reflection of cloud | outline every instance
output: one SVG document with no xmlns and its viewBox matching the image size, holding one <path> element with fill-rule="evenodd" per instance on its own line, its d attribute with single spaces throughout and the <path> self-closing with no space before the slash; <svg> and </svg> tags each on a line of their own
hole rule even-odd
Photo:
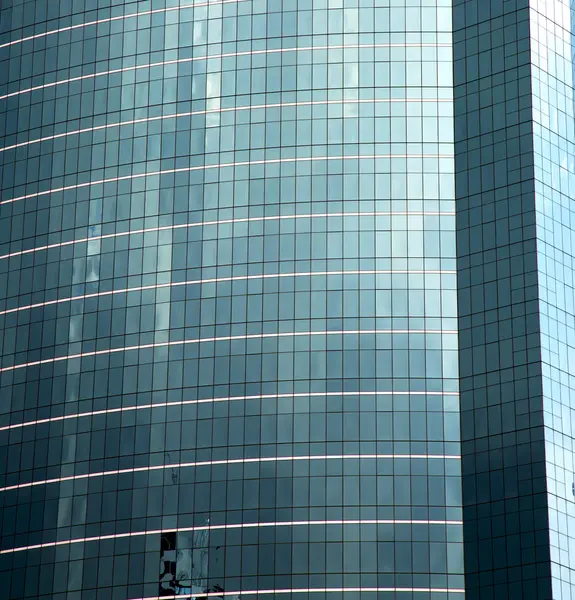
<svg viewBox="0 0 575 600">
<path fill-rule="evenodd" d="M 69 526 L 71 524 L 72 508 L 72 497 L 63 497 L 59 499 L 57 522 L 57 528 Z"/>
<path fill-rule="evenodd" d="M 69 321 L 69 331 L 68 342 L 82 341 L 83 314 L 78 314 L 76 315 L 71 315 Z"/>
<path fill-rule="evenodd" d="M 198 20 L 199 21 L 194 22 L 193 27 L 193 44 L 203 44 L 207 42 L 207 22 Z"/>
<path fill-rule="evenodd" d="M 214 98 L 220 96 L 220 84 L 221 78 L 220 73 L 208 73 L 206 80 L 206 98 Z"/>
<path fill-rule="evenodd" d="M 156 305 L 156 317 L 155 330 L 165 330 L 169 328 L 170 312 L 170 303 L 162 303 Z"/>
<path fill-rule="evenodd" d="M 97 239 L 93 240 L 90 240 L 87 244 L 87 256 L 91 256 L 93 255 L 100 254 L 101 250 L 101 240 Z M 98 234 L 92 234 L 95 236 Z"/>
<path fill-rule="evenodd" d="M 359 65 L 356 63 L 345 64 L 344 71 L 344 87 L 359 87 Z"/>
<path fill-rule="evenodd" d="M 221 106 L 221 73 L 208 73 L 206 80 L 206 107 L 210 110 L 219 109 Z M 211 113 L 206 116 L 206 126 L 209 127 L 219 126 L 220 122 L 220 113 Z"/>
<path fill-rule="evenodd" d="M 92 256 L 87 259 L 86 271 L 86 282 L 93 282 L 99 280 L 99 276 L 100 256 Z"/>
</svg>

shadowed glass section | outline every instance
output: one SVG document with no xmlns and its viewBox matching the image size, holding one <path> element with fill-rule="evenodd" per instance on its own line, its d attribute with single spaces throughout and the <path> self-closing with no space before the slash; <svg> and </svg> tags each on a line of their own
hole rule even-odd
<svg viewBox="0 0 575 600">
<path fill-rule="evenodd" d="M 539 254 L 536 221 L 536 171 L 534 167 L 534 92 L 529 4 L 527 0 L 480 2 L 454 1 L 454 49 L 456 190 L 462 449 L 466 589 L 469 598 L 493 599 L 514 598 L 548 599 L 561 597 L 552 595 L 547 491 L 541 337 L 544 319 L 540 311 L 540 281 L 537 274 L 543 257 Z"/>
</svg>

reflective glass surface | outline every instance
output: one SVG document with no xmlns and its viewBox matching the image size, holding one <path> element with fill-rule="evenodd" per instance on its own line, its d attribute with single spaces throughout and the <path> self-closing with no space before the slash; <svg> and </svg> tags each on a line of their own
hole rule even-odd
<svg viewBox="0 0 575 600">
<path fill-rule="evenodd" d="M 468 599 L 507 598 L 569 600 L 575 599 L 575 537 L 574 424 L 575 310 L 573 294 L 573 199 L 575 192 L 575 154 L 573 41 L 574 13 L 570 0 L 515 0 L 511 2 L 454 1 L 454 90 L 459 322 L 463 495 L 466 591 Z"/>
<path fill-rule="evenodd" d="M 469 600 L 555 598 L 551 591 L 551 581 L 542 386 L 535 186 L 533 159 L 533 118 L 532 69 L 530 52 L 532 19 L 529 0 L 487 3 L 479 0 L 454 0 L 454 88 L 458 287 L 464 535 L 466 593 Z"/>
<path fill-rule="evenodd" d="M 0 13 L 0 491 L 1 523 L 0 567 L 8 597 L 64 600 L 280 596 L 284 598 L 458 600 L 464 598 L 457 329 L 451 0 L 331 0 L 95 1 L 3 0 Z"/>
<path fill-rule="evenodd" d="M 573 244 L 575 180 L 575 115 L 573 47 L 573 34 L 575 30 L 575 14 L 569 0 L 537 0 L 533 5 L 531 37 L 532 78 L 534 110 L 534 143 L 539 294 L 540 300 L 542 377 L 545 430 L 546 480 L 548 491 L 549 528 L 553 599 L 570 600 L 575 598 L 575 366 L 575 309 L 573 292 L 574 252 Z"/>
</svg>

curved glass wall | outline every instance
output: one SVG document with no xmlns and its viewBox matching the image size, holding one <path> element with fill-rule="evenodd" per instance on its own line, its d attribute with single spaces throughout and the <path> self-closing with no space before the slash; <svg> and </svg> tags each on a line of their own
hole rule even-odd
<svg viewBox="0 0 575 600">
<path fill-rule="evenodd" d="M 64 600 L 185 597 L 388 598 L 451 600 L 463 598 L 454 210 L 451 8 L 449 0 L 229 0 L 206 2 L 64 2 L 4 0 L 0 16 L 0 325 L 1 329 L 0 476 L 2 586 L 12 600 L 35 598 Z"/>
</svg>

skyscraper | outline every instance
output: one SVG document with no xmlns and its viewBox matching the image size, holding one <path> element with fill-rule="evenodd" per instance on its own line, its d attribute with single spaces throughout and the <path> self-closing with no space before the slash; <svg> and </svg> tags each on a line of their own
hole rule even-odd
<svg viewBox="0 0 575 600">
<path fill-rule="evenodd" d="M 572 199 L 574 195 L 573 10 L 567 1 L 466 2 L 454 1 L 454 33 L 455 137 L 461 414 L 465 554 L 467 595 L 472 598 L 507 598 L 570 599 L 575 597 L 573 523 L 575 498 L 573 452 L 573 334 L 575 310 L 573 300 Z"/>
<path fill-rule="evenodd" d="M 569 521 L 573 513 L 569 364 L 573 315 L 569 205 L 574 167 L 570 10 L 558 0 L 337 0 L 87 1 L 83 3 L 5 0 L 0 8 L 0 492 L 1 522 L 0 563 L 4 593 L 12 600 L 147 600 L 167 598 L 249 598 L 458 600 L 468 598 L 571 599 Z"/>
</svg>

